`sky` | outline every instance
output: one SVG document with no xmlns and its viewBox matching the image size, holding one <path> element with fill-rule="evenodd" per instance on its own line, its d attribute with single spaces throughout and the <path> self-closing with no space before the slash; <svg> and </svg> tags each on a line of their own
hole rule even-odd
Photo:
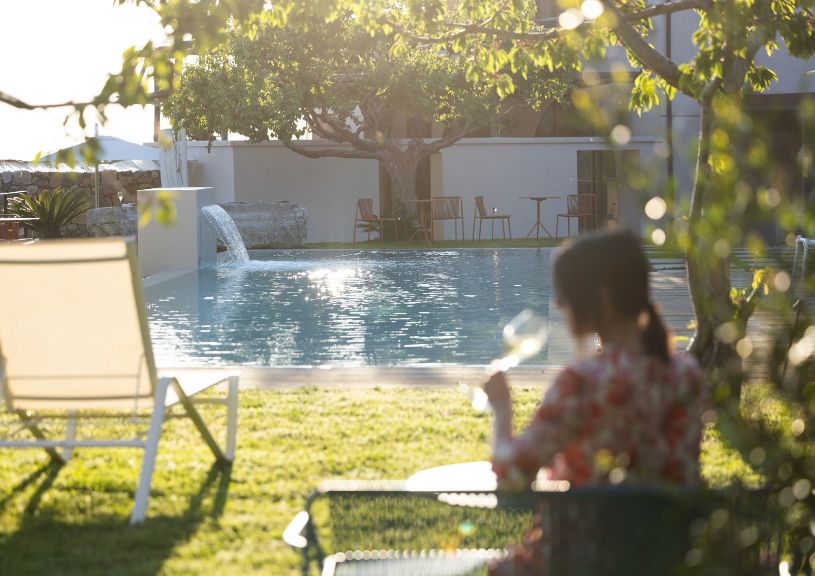
<svg viewBox="0 0 815 576">
<path fill-rule="evenodd" d="M 114 6 L 113 0 L 0 0 L 0 20 L 3 24 L 0 40 L 0 91 L 34 104 L 90 99 L 102 88 L 108 74 L 120 70 L 122 53 L 132 45 L 142 45 L 150 40 L 162 44 L 166 39 L 157 15 L 147 7 L 130 5 Z M 90 117 L 84 134 L 75 119 L 63 126 L 67 109 L 24 111 L 0 102 L 0 159 L 32 160 L 38 152 L 46 153 L 84 141 L 85 137 L 93 135 L 95 120 Z M 113 136 L 140 143 L 153 141 L 153 106 L 124 108 L 112 105 L 108 110 L 109 120 L 99 130 L 100 134 Z"/>
</svg>

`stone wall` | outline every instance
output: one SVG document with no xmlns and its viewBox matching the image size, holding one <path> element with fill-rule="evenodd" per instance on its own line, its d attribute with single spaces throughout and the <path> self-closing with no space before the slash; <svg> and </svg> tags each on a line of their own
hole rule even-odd
<svg viewBox="0 0 815 576">
<path fill-rule="evenodd" d="M 220 203 L 233 219 L 247 249 L 289 248 L 302 246 L 306 239 L 307 229 L 307 211 L 302 205 L 288 202 L 273 202 L 241 203 Z M 85 220 L 88 233 L 94 237 L 107 236 L 138 235 L 138 214 L 135 204 L 121 207 L 106 207 L 90 210 L 86 213 Z M 219 237 L 218 246 L 222 251 L 224 247 Z"/>
<path fill-rule="evenodd" d="M 302 204 L 281 201 L 277 202 L 239 202 L 219 203 L 234 221 L 247 249 L 290 248 L 302 246 L 307 236 L 307 210 Z M 219 238 L 219 248 L 221 243 Z"/>
<path fill-rule="evenodd" d="M 85 166 L 69 167 L 65 165 L 55 166 L 16 161 L 0 161 L 0 192 L 22 191 L 31 194 L 36 194 L 45 189 L 77 187 L 87 195 L 90 205 L 94 206 L 94 168 Z M 118 192 L 122 191 L 124 195 L 123 203 L 135 203 L 137 190 L 161 186 L 158 164 L 150 161 L 105 163 L 100 168 L 99 207 L 119 206 Z M 64 231 L 65 236 L 72 237 L 87 236 L 84 214 L 73 221 Z"/>
</svg>

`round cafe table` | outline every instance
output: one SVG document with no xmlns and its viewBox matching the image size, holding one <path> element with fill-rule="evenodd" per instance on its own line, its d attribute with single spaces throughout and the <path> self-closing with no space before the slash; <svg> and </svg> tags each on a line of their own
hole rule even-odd
<svg viewBox="0 0 815 576">
<path fill-rule="evenodd" d="M 526 236 L 528 238 L 534 231 L 536 235 L 536 239 L 539 239 L 539 234 L 541 227 L 547 235 L 551 238 L 553 237 L 547 228 L 541 223 L 541 203 L 546 200 L 550 199 L 561 198 L 558 196 L 527 196 L 518 198 L 523 199 L 528 199 L 536 202 L 536 221 L 535 223 Z"/>
<path fill-rule="evenodd" d="M 419 234 L 423 234 L 427 245 L 431 244 L 432 231 L 430 230 L 430 226 L 427 221 L 426 211 L 432 202 L 432 199 L 416 199 L 412 200 L 403 200 L 402 204 L 416 204 L 417 208 L 417 216 L 418 226 L 416 230 L 413 234 L 406 242 L 410 242 Z"/>
<path fill-rule="evenodd" d="M 405 484 L 406 490 L 413 491 L 485 492 L 497 491 L 497 479 L 489 461 L 474 461 L 444 465 L 422 470 L 409 477 Z M 534 491 L 562 492 L 569 489 L 569 481 L 550 480 L 550 470 L 542 467 L 530 488 Z"/>
<path fill-rule="evenodd" d="M 420 471 L 410 476 L 406 482 L 406 488 L 410 490 L 423 491 L 444 490 L 467 491 L 494 491 L 497 487 L 496 476 L 489 461 L 476 461 L 439 466 Z"/>
</svg>

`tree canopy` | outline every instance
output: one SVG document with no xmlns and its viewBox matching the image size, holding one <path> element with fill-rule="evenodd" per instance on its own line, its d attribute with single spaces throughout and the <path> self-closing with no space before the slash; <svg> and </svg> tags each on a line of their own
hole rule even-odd
<svg viewBox="0 0 815 576">
<path fill-rule="evenodd" d="M 163 107 L 176 128 L 186 128 L 190 137 L 210 140 L 227 131 L 237 132 L 256 142 L 276 138 L 295 152 L 310 157 L 368 158 L 380 161 L 390 176 L 397 201 L 415 198 L 415 174 L 418 161 L 456 142 L 473 129 L 509 118 L 518 106 L 538 108 L 546 103 L 564 101 L 574 83 L 568 74 L 543 70 L 515 76 L 513 95 L 502 97 L 493 81 L 468 75 L 469 62 L 448 48 L 410 42 L 394 44 L 394 35 L 365 29 L 351 16 L 327 22 L 314 20 L 306 29 L 279 28 L 262 22 L 233 29 L 227 43 L 184 67 L 178 88 Z M 304 146 L 297 140 L 310 131 L 324 146 Z M 409 136 L 403 127 L 406 120 L 425 127 L 424 133 Z"/>
</svg>

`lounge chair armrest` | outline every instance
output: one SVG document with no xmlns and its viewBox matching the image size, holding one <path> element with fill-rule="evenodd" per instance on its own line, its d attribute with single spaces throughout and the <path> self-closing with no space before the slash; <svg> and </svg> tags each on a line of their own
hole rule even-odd
<svg viewBox="0 0 815 576">
<path fill-rule="evenodd" d="M 304 534 L 310 521 L 309 513 L 305 511 L 299 511 L 294 517 L 284 531 L 282 536 L 284 541 L 294 548 L 301 550 L 307 548 L 309 543 Z"/>
</svg>

